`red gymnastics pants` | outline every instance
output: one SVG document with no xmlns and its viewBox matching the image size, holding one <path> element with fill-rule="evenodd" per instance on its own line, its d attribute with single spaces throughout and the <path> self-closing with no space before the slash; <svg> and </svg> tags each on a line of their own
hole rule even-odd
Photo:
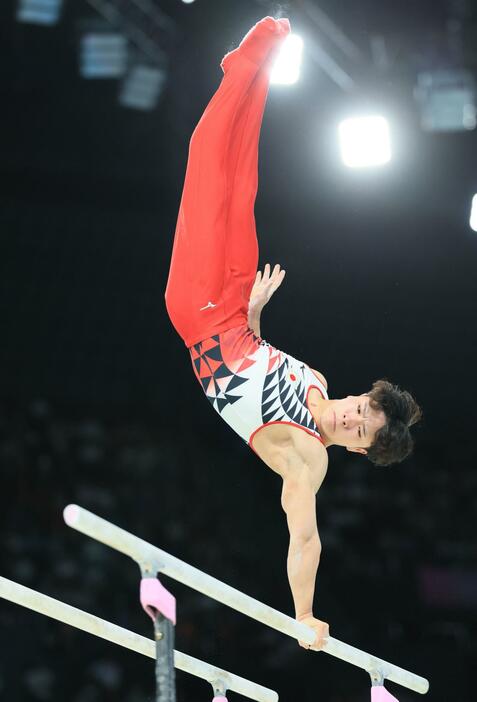
<svg viewBox="0 0 477 702">
<path fill-rule="evenodd" d="M 279 45 L 289 31 L 289 27 L 272 39 L 266 57 L 257 64 L 237 50 L 226 57 L 222 64 L 224 76 L 220 85 L 204 112 L 191 137 L 186 174 L 176 229 L 165 299 L 171 321 L 187 347 L 227 330 L 247 323 L 249 298 L 258 266 L 258 244 L 255 226 L 254 207 L 258 184 L 258 150 L 260 131 L 268 90 L 271 65 Z"/>
</svg>

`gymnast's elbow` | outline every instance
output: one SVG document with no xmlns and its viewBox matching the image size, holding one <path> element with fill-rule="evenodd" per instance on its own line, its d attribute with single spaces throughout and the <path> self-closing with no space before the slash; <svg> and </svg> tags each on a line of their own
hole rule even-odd
<svg viewBox="0 0 477 702">
<path fill-rule="evenodd" d="M 311 555 L 319 561 L 321 556 L 322 548 L 321 542 L 317 530 L 316 532 L 308 535 L 300 534 L 294 534 L 290 533 L 289 549 L 289 553 L 297 553 L 302 554 L 307 553 Z"/>
</svg>

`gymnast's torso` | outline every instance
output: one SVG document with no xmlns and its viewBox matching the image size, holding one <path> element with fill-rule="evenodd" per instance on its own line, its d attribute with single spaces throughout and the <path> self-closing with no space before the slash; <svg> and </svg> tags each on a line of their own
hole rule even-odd
<svg viewBox="0 0 477 702">
<path fill-rule="evenodd" d="M 245 324 L 217 334 L 194 345 L 189 348 L 195 374 L 213 407 L 229 425 L 259 456 L 268 466 L 283 476 L 296 467 L 307 463 L 313 472 L 313 481 L 317 490 L 326 472 L 328 457 L 316 419 L 319 400 L 328 399 L 326 383 L 322 375 L 312 369 L 308 365 L 277 349 L 256 335 Z"/>
</svg>

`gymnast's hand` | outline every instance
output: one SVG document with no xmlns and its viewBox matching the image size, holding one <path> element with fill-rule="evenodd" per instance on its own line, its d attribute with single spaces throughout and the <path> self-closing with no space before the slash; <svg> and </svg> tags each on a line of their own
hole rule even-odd
<svg viewBox="0 0 477 702">
<path fill-rule="evenodd" d="M 307 617 L 301 617 L 297 620 L 313 629 L 316 633 L 315 641 L 311 645 L 299 640 L 299 645 L 309 650 L 320 651 L 329 636 L 329 625 L 325 622 L 317 619 L 312 616 Z"/>
<path fill-rule="evenodd" d="M 281 269 L 279 264 L 276 264 L 272 273 L 270 264 L 268 262 L 264 268 L 263 275 L 261 271 L 257 271 L 256 278 L 250 296 L 249 307 L 249 311 L 261 311 L 281 284 L 285 276 L 285 270 Z"/>
</svg>

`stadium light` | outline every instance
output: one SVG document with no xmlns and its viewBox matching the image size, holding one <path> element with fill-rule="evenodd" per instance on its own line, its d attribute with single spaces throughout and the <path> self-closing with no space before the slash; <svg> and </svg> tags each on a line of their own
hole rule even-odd
<svg viewBox="0 0 477 702">
<path fill-rule="evenodd" d="M 122 76 L 126 71 L 128 55 L 128 43 L 126 37 L 118 33 L 106 32 L 87 32 L 81 37 L 80 54 L 80 73 L 83 78 L 116 78 Z"/>
<path fill-rule="evenodd" d="M 137 65 L 132 67 L 128 73 L 124 78 L 119 97 L 120 104 L 126 107 L 142 110 L 152 110 L 156 105 L 166 79 L 166 73 L 164 69 L 145 65 Z"/>
<path fill-rule="evenodd" d="M 294 34 L 290 34 L 284 42 L 278 55 L 274 63 L 270 79 L 271 84 L 292 84 L 298 81 L 300 70 L 303 48 L 303 42 L 302 38 Z"/>
<path fill-rule="evenodd" d="M 472 230 L 477 232 L 477 194 L 473 195 L 471 211 L 470 220 L 470 226 Z"/>
<path fill-rule="evenodd" d="M 58 22 L 60 14 L 62 8 L 63 0 L 19 0 L 17 7 L 16 18 L 18 22 L 50 26 Z"/>
<path fill-rule="evenodd" d="M 391 152 L 388 122 L 381 116 L 366 116 L 357 118 L 352 118 L 342 121 L 339 126 L 339 134 L 342 158 L 345 165 L 352 168 L 361 168 L 382 165 L 390 161 Z"/>
<path fill-rule="evenodd" d="M 445 132 L 473 130 L 477 125 L 477 109 L 475 99 L 475 82 L 471 72 L 464 70 L 441 70 L 430 72 L 421 72 L 418 77 L 414 95 L 420 109 L 421 126 L 424 131 Z"/>
</svg>

